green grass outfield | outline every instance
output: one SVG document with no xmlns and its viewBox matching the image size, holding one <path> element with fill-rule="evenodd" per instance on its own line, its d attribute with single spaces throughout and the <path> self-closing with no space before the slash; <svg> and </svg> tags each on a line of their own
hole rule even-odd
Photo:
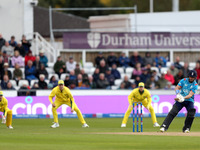
<svg viewBox="0 0 200 150">
<path fill-rule="evenodd" d="M 89 124 L 90 128 L 82 128 L 80 123 L 77 118 L 75 119 L 59 119 L 60 123 L 60 127 L 55 129 L 49 128 L 53 120 L 51 119 L 14 119 L 13 124 L 14 130 L 10 130 L 6 128 L 4 124 L 0 124 L 0 150 L 106 150 L 120 150 L 131 149 L 129 150 L 138 149 L 182 149 L 200 149 L 200 136 L 179 136 L 157 135 L 140 135 L 142 134 L 133 135 L 103 134 L 106 132 L 132 132 L 132 120 L 130 117 L 128 123 L 127 128 L 120 128 L 122 118 L 99 118 L 86 118 L 87 123 Z M 168 132 L 181 132 L 182 127 L 184 122 L 184 118 L 175 118 L 170 127 Z M 152 123 L 150 118 L 144 118 L 144 132 L 155 132 L 159 131 L 159 128 L 153 128 Z M 200 118 L 195 118 L 191 133 L 192 132 L 200 132 Z M 158 122 L 161 124 L 164 118 L 158 118 Z"/>
</svg>

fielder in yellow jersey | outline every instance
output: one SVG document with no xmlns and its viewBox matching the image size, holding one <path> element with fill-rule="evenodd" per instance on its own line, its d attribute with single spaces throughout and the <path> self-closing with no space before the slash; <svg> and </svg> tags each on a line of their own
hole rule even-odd
<svg viewBox="0 0 200 150">
<path fill-rule="evenodd" d="M 3 98 L 3 93 L 4 92 L 0 91 L 0 111 L 4 113 L 3 115 L 2 122 L 2 123 L 6 123 L 6 125 L 9 129 L 13 129 L 12 124 L 12 109 L 11 111 L 8 107 L 8 102 L 6 98 L 4 96 Z"/>
<path fill-rule="evenodd" d="M 74 99 L 69 89 L 70 88 L 68 88 L 64 86 L 64 82 L 63 80 L 59 80 L 58 82 L 58 86 L 54 88 L 49 96 L 49 99 L 52 105 L 52 109 L 54 120 L 54 124 L 50 127 L 55 128 L 59 127 L 57 111 L 56 111 L 61 105 L 65 104 L 71 107 L 71 112 L 75 111 L 76 112 L 79 119 L 82 124 L 82 127 L 89 127 L 86 123 L 82 115 L 82 114 L 78 108 L 74 101 Z M 53 103 L 52 98 L 56 96 L 55 100 Z"/>
<path fill-rule="evenodd" d="M 128 110 L 126 112 L 122 122 L 121 127 L 126 127 L 126 124 L 128 120 L 128 118 L 133 109 L 133 102 L 142 102 L 142 105 L 147 109 L 150 111 L 153 124 L 154 127 L 160 127 L 160 126 L 157 122 L 156 116 L 153 108 L 151 104 L 152 101 L 150 92 L 146 89 L 144 87 L 144 83 L 142 82 L 140 82 L 138 86 L 138 88 L 134 89 L 128 97 L 129 105 Z"/>
</svg>

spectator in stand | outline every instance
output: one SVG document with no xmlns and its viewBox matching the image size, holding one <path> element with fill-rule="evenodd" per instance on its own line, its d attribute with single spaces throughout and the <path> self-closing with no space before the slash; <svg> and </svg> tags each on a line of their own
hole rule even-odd
<svg viewBox="0 0 200 150">
<path fill-rule="evenodd" d="M 99 73 L 99 68 L 96 68 L 93 74 L 93 78 L 94 82 L 97 82 L 98 81 L 100 72 Z"/>
<path fill-rule="evenodd" d="M 189 67 L 188 62 L 185 62 L 183 68 L 182 69 L 184 78 L 188 77 L 188 74 L 190 70 L 189 71 Z"/>
<path fill-rule="evenodd" d="M 151 64 L 147 64 L 144 68 L 147 70 L 148 74 L 152 75 L 150 74 L 152 74 L 151 66 L 152 68 Z"/>
<path fill-rule="evenodd" d="M 29 59 L 27 66 L 25 66 L 25 79 L 29 81 L 30 82 L 32 80 L 37 79 L 36 76 L 36 70 L 34 65 L 33 67 L 33 62 L 30 60 Z"/>
<path fill-rule="evenodd" d="M 9 82 L 9 78 L 8 75 L 4 75 L 3 78 L 3 80 L 1 82 L 1 88 L 3 89 L 7 89 L 7 83 Z"/>
<path fill-rule="evenodd" d="M 175 82 L 174 77 L 171 73 L 169 69 L 165 75 L 165 79 L 169 81 L 171 84 L 172 86 Z"/>
<path fill-rule="evenodd" d="M 126 75 L 125 74 L 124 79 L 122 83 L 126 84 L 125 85 L 125 89 L 130 89 L 131 88 L 131 84 L 133 84 L 129 81 L 129 77 Z"/>
<path fill-rule="evenodd" d="M 24 68 L 24 61 L 22 57 L 21 55 L 20 57 L 19 51 L 15 51 L 14 54 L 14 55 L 11 59 L 11 63 L 13 68 L 15 65 L 16 64 L 20 65 L 18 66 L 22 68 L 23 66 Z"/>
<path fill-rule="evenodd" d="M 197 73 L 197 78 L 195 79 L 199 80 L 200 78 L 200 63 L 196 62 L 196 65 L 194 69 Z"/>
<path fill-rule="evenodd" d="M 145 67 L 148 63 L 149 64 L 152 66 L 154 66 L 154 62 L 155 62 L 153 57 L 151 57 L 151 53 L 150 52 L 146 52 L 145 54 L 145 58 L 144 56 L 143 60 Z"/>
<path fill-rule="evenodd" d="M 118 64 L 118 62 L 117 57 L 116 57 L 114 52 L 111 52 L 109 56 L 107 58 L 107 63 L 109 67 L 112 67 L 113 64 Z"/>
<path fill-rule="evenodd" d="M 21 80 L 23 76 L 22 70 L 20 68 L 18 64 L 15 64 L 15 68 L 13 72 L 13 78 L 16 82 L 18 86 L 19 79 L 20 80 Z"/>
<path fill-rule="evenodd" d="M 38 82 L 35 82 L 32 87 L 31 90 L 30 95 L 32 96 L 36 96 L 36 90 L 39 90 L 39 87 Z"/>
<path fill-rule="evenodd" d="M 142 74 L 142 70 L 141 65 L 140 63 L 137 63 L 134 70 L 133 71 L 131 79 L 135 79 L 136 76 L 140 76 Z M 141 80 L 141 82 L 142 82 L 142 81 Z"/>
<path fill-rule="evenodd" d="M 134 86 L 136 89 L 141 81 L 141 79 L 139 75 L 138 74 L 135 78 Z"/>
<path fill-rule="evenodd" d="M 18 96 L 26 96 L 30 95 L 30 89 L 31 89 L 29 85 L 26 84 L 26 82 L 23 82 L 22 85 L 18 91 Z"/>
<path fill-rule="evenodd" d="M 114 85 L 115 78 L 113 74 L 111 74 L 111 70 L 110 69 L 106 70 L 106 72 L 105 77 L 109 83 L 110 86 Z"/>
<path fill-rule="evenodd" d="M 40 56 L 36 56 L 35 59 L 34 63 L 33 61 L 33 67 L 34 65 L 37 71 L 40 67 L 41 65 L 40 59 Z M 26 57 L 25 60 L 26 62 Z M 34 57 L 34 56 L 33 55 L 33 57 Z"/>
<path fill-rule="evenodd" d="M 158 71 L 153 70 L 151 75 L 153 75 L 155 79 L 155 81 L 158 81 L 160 77 L 157 72 Z"/>
<path fill-rule="evenodd" d="M 54 65 L 54 70 L 57 75 L 58 73 L 59 79 L 61 75 L 63 73 L 65 73 L 66 67 L 64 62 L 62 61 L 60 56 L 58 56 L 57 59 L 56 63 Z"/>
<path fill-rule="evenodd" d="M 0 72 L 2 72 L 4 68 L 2 67 L 4 67 L 4 63 L 3 58 L 4 57 L 0 56 Z"/>
<path fill-rule="evenodd" d="M 121 86 L 117 89 L 123 89 L 124 91 L 125 87 L 125 83 L 123 82 L 119 85 Z"/>
<path fill-rule="evenodd" d="M 142 64 L 140 65 L 143 66 L 143 62 L 142 58 L 138 53 L 137 51 L 134 51 L 132 56 L 130 58 L 130 64 L 132 67 L 136 67 L 136 64 L 138 63 Z"/>
<path fill-rule="evenodd" d="M 110 88 L 109 83 L 105 77 L 104 73 L 100 73 L 99 78 L 97 81 L 97 89 L 109 89 Z"/>
<path fill-rule="evenodd" d="M 148 89 L 156 89 L 157 87 L 156 88 L 157 82 L 156 83 L 155 79 L 153 75 L 149 78 L 148 78 L 145 84 L 145 87 Z"/>
<path fill-rule="evenodd" d="M 20 40 L 17 44 L 17 45 L 14 50 L 18 50 L 21 56 L 24 57 L 26 56 L 26 52 Z"/>
<path fill-rule="evenodd" d="M 131 85 L 131 88 L 129 89 L 135 89 L 137 86 L 134 81 Z"/>
<path fill-rule="evenodd" d="M 106 58 L 104 57 L 102 52 L 99 52 L 98 56 L 95 58 L 95 63 L 97 67 L 100 65 L 100 61 L 103 60 L 106 62 Z"/>
<path fill-rule="evenodd" d="M 17 42 L 15 40 L 15 36 L 11 36 L 11 40 L 9 41 L 9 45 L 13 47 L 14 49 L 17 45 Z"/>
<path fill-rule="evenodd" d="M 3 47 L 4 44 L 5 46 L 5 42 L 6 42 L 1 33 L 0 34 L 0 50 L 1 52 L 1 48 Z"/>
<path fill-rule="evenodd" d="M 36 57 L 32 55 L 32 51 L 30 50 L 29 50 L 25 57 L 25 65 L 27 65 L 27 63 L 30 59 L 33 63 L 34 61 L 35 63 Z"/>
<path fill-rule="evenodd" d="M 36 76 L 39 80 L 39 76 L 42 74 L 45 75 L 45 79 L 48 79 L 48 73 L 44 65 L 45 64 L 41 64 L 40 68 L 37 70 L 36 71 Z"/>
<path fill-rule="evenodd" d="M 115 64 L 113 64 L 112 67 L 111 73 L 114 77 L 116 79 L 120 79 L 121 78 L 121 74 L 120 73 L 117 69 L 117 65 Z"/>
<path fill-rule="evenodd" d="M 162 73 L 160 78 L 157 82 L 156 87 L 156 89 L 165 89 L 167 85 L 168 82 L 165 78 L 165 73 Z"/>
<path fill-rule="evenodd" d="M 86 83 L 88 83 L 88 74 L 86 74 L 84 69 L 81 69 L 81 73 L 83 81 Z"/>
<path fill-rule="evenodd" d="M 88 77 L 89 83 L 89 85 L 91 89 L 96 89 L 96 81 L 95 83 L 92 76 L 90 76 Z"/>
<path fill-rule="evenodd" d="M 1 80 L 3 80 L 4 75 L 8 75 L 8 78 L 11 79 L 12 79 L 12 74 L 10 70 L 8 70 L 9 66 L 8 63 L 4 63 L 4 69 L 1 73 Z"/>
<path fill-rule="evenodd" d="M 141 79 L 142 82 L 145 83 L 146 83 L 147 80 L 150 79 L 151 75 L 149 74 L 147 69 L 146 68 L 142 68 L 142 74 L 140 75 Z"/>
<path fill-rule="evenodd" d="M 81 73 L 80 65 L 77 63 L 74 71 L 75 71 L 75 74 L 76 76 Z"/>
<path fill-rule="evenodd" d="M 98 68 L 99 68 L 99 72 L 102 73 L 104 73 L 105 74 L 107 69 L 109 68 L 106 66 L 106 63 L 103 59 L 102 61 L 101 59 L 100 64 Z"/>
<path fill-rule="evenodd" d="M 2 46 L 1 51 L 6 51 L 9 57 L 12 56 L 13 56 L 14 50 L 12 46 L 11 47 L 7 41 L 6 41 L 4 46 Z"/>
<path fill-rule="evenodd" d="M 183 71 L 181 70 L 179 70 L 178 74 L 174 77 L 175 81 L 174 85 L 177 85 L 178 84 L 180 80 L 184 78 Z"/>
<path fill-rule="evenodd" d="M 71 89 L 75 89 L 76 87 L 76 80 L 70 80 L 70 84 L 69 88 Z"/>
<path fill-rule="evenodd" d="M 76 87 L 82 87 L 83 81 L 83 79 L 82 74 L 78 74 L 76 81 Z"/>
<path fill-rule="evenodd" d="M 50 81 L 48 85 L 48 88 L 52 89 L 53 88 L 57 86 L 58 84 L 58 80 L 55 79 L 57 78 L 53 75 L 50 79 Z"/>
<path fill-rule="evenodd" d="M 124 52 L 122 52 L 121 55 L 118 60 L 119 61 L 119 65 L 122 67 L 126 68 L 129 67 L 130 59 L 126 56 Z"/>
<path fill-rule="evenodd" d="M 154 58 L 156 65 L 156 67 L 162 68 L 160 67 L 166 67 L 166 63 L 167 63 L 166 59 L 162 56 L 160 56 L 160 52 L 157 52 L 156 55 L 155 60 Z"/>
<path fill-rule="evenodd" d="M 26 41 L 26 36 L 24 35 L 22 35 L 22 40 L 21 41 L 26 53 L 24 54 L 27 54 L 30 49 L 31 45 L 29 41 L 27 39 Z"/>
<path fill-rule="evenodd" d="M 47 89 L 47 83 L 45 81 L 45 75 L 44 74 L 40 74 L 39 76 L 39 80 L 38 84 L 40 89 Z"/>
<path fill-rule="evenodd" d="M 6 90 L 17 90 L 11 85 L 13 84 L 9 81 L 7 84 L 7 86 Z"/>
<path fill-rule="evenodd" d="M 180 63 L 180 57 L 178 56 L 177 55 L 176 60 L 174 64 L 175 68 L 179 69 L 179 70 L 183 68 L 183 67 Z"/>
<path fill-rule="evenodd" d="M 48 68 L 47 62 L 48 64 L 48 59 L 44 54 L 44 50 L 40 50 L 39 54 L 40 58 L 40 62 L 44 64 L 46 68 L 47 66 Z"/>
<path fill-rule="evenodd" d="M 70 70 L 70 80 L 74 80 L 74 82 L 77 78 L 73 69 L 71 72 Z"/>
<path fill-rule="evenodd" d="M 76 60 L 75 62 L 72 56 L 70 56 L 69 59 L 70 60 L 66 62 L 67 71 L 70 72 L 70 71 L 75 70 L 76 66 Z"/>
<path fill-rule="evenodd" d="M 176 68 L 175 67 L 173 63 L 172 63 L 169 69 L 171 73 L 174 77 L 178 74 L 179 70 Z"/>
<path fill-rule="evenodd" d="M 66 87 L 70 87 L 70 77 L 69 76 L 71 75 L 68 74 L 67 73 L 64 81 L 64 84 Z"/>
<path fill-rule="evenodd" d="M 8 63 L 9 64 L 10 63 L 10 59 L 9 56 L 8 56 L 6 51 L 3 51 L 2 58 L 3 56 L 4 63 Z"/>
</svg>

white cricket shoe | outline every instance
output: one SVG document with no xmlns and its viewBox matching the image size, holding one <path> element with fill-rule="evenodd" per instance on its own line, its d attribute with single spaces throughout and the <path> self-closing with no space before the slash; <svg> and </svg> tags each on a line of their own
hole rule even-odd
<svg viewBox="0 0 200 150">
<path fill-rule="evenodd" d="M 163 127 L 161 127 L 160 130 L 160 132 L 165 132 L 165 128 Z"/>
<path fill-rule="evenodd" d="M 88 126 L 85 122 L 82 126 L 84 128 L 90 127 L 89 126 L 89 124 Z"/>
<path fill-rule="evenodd" d="M 8 129 L 15 129 L 11 126 L 12 125 L 8 126 Z"/>
<path fill-rule="evenodd" d="M 59 123 L 54 123 L 52 126 L 51 124 L 51 128 L 55 128 L 59 127 Z"/>
<path fill-rule="evenodd" d="M 153 127 L 160 127 L 160 126 L 157 122 L 155 123 L 154 123 Z"/>
<path fill-rule="evenodd" d="M 185 133 L 189 133 L 190 131 L 188 127 L 184 132 Z"/>
<path fill-rule="evenodd" d="M 121 124 L 121 127 L 124 128 L 126 127 L 126 124 Z"/>
</svg>

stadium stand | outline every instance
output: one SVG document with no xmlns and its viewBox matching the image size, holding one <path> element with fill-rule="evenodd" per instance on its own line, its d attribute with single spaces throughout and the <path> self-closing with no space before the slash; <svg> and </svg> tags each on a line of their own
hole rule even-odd
<svg viewBox="0 0 200 150">
<path fill-rule="evenodd" d="M 84 66 L 82 66 L 83 64 L 77 61 L 79 67 L 76 71 L 76 75 L 81 74 L 85 83 L 87 83 L 87 86 L 91 88 L 95 88 L 90 86 L 88 77 L 92 78 L 93 82 L 98 79 L 99 74 L 95 74 L 95 80 L 93 79 L 94 77 L 93 75 L 96 68 L 100 67 L 95 65 L 92 61 L 85 62 Z M 133 84 L 138 82 L 140 82 L 135 80 L 136 76 L 132 76 L 135 69 L 135 68 L 130 66 L 131 64 L 125 67 L 119 66 L 118 62 L 116 65 L 118 65 L 116 69 L 122 77 L 119 79 L 115 78 L 114 83 L 115 84 L 110 87 L 115 90 L 120 88 L 120 85 L 123 81 L 125 76 L 128 76 L 128 79 L 131 84 Z M 46 69 L 49 75 L 47 80 L 45 80 L 45 81 L 48 85 L 50 80 L 53 75 L 54 75 L 57 81 L 58 80 L 60 79 L 65 80 L 67 74 L 70 78 L 70 83 L 72 83 L 76 86 L 74 83 L 78 82 L 77 81 L 76 77 L 71 78 L 70 73 L 68 70 L 64 69 L 61 74 L 59 79 L 59 75 L 55 73 L 54 68 L 55 62 L 48 62 Z M 152 76 L 154 74 L 157 81 L 163 73 L 165 74 L 170 68 L 172 64 L 171 62 L 167 62 L 165 67 L 158 66 L 157 68 L 155 64 L 151 65 L 147 64 L 142 66 L 141 68 L 142 72 L 144 70 L 148 70 L 148 73 Z M 13 77 L 9 79 L 13 87 L 18 90 L 23 84 L 31 85 L 30 86 L 31 89 L 36 81 L 37 83 L 39 79 L 30 80 L 32 81 L 25 80 L 25 67 L 21 67 L 22 75 L 22 80 L 19 80 L 19 83 L 18 81 L 13 79 Z M 2 54 L 1 53 L 0 57 L 2 57 L 6 64 L 7 61 L 9 65 L 12 56 L 7 57 Z M 199 69 L 197 68 L 196 67 L 196 62 L 189 62 L 189 69 Z M 2 80 L 4 74 L 6 70 L 2 67 L 1 73 L 0 75 Z M 11 73 L 13 75 L 14 67 L 9 67 L 8 69 Z M 180 66 L 184 66 L 185 62 L 183 61 L 179 61 Z M 186 76 L 187 72 L 188 71 L 184 68 L 183 67 L 184 76 Z M 33 65 L 38 65 L 36 68 L 40 67 L 38 63 L 37 64 L 33 62 Z M 34 57 L 39 55 L 34 53 Z M 146 57 L 144 56 L 140 58 L 144 59 Z M 174 85 L 171 85 L 171 88 L 174 88 Z M 68 60 L 63 60 L 61 61 L 65 62 Z M 104 57 L 105 61 L 108 58 Z M 111 70 L 113 68 L 109 67 L 110 71 Z M 25 59 L 23 56 L 23 61 L 25 61 Z M 152 73 L 156 71 L 156 74 Z M 53 88 L 50 85 L 49 88 Z M 119 59 L 120 55 L 119 57 L 116 59 Z M 29 51 L 27 52 L 30 52 L 30 48 Z M 71 86 L 68 87 L 71 88 Z M 97 53 L 96 56 L 98 55 Z M 95 56 L 94 59 L 95 61 Z M 3 62 L 2 65 L 3 67 Z"/>
</svg>

